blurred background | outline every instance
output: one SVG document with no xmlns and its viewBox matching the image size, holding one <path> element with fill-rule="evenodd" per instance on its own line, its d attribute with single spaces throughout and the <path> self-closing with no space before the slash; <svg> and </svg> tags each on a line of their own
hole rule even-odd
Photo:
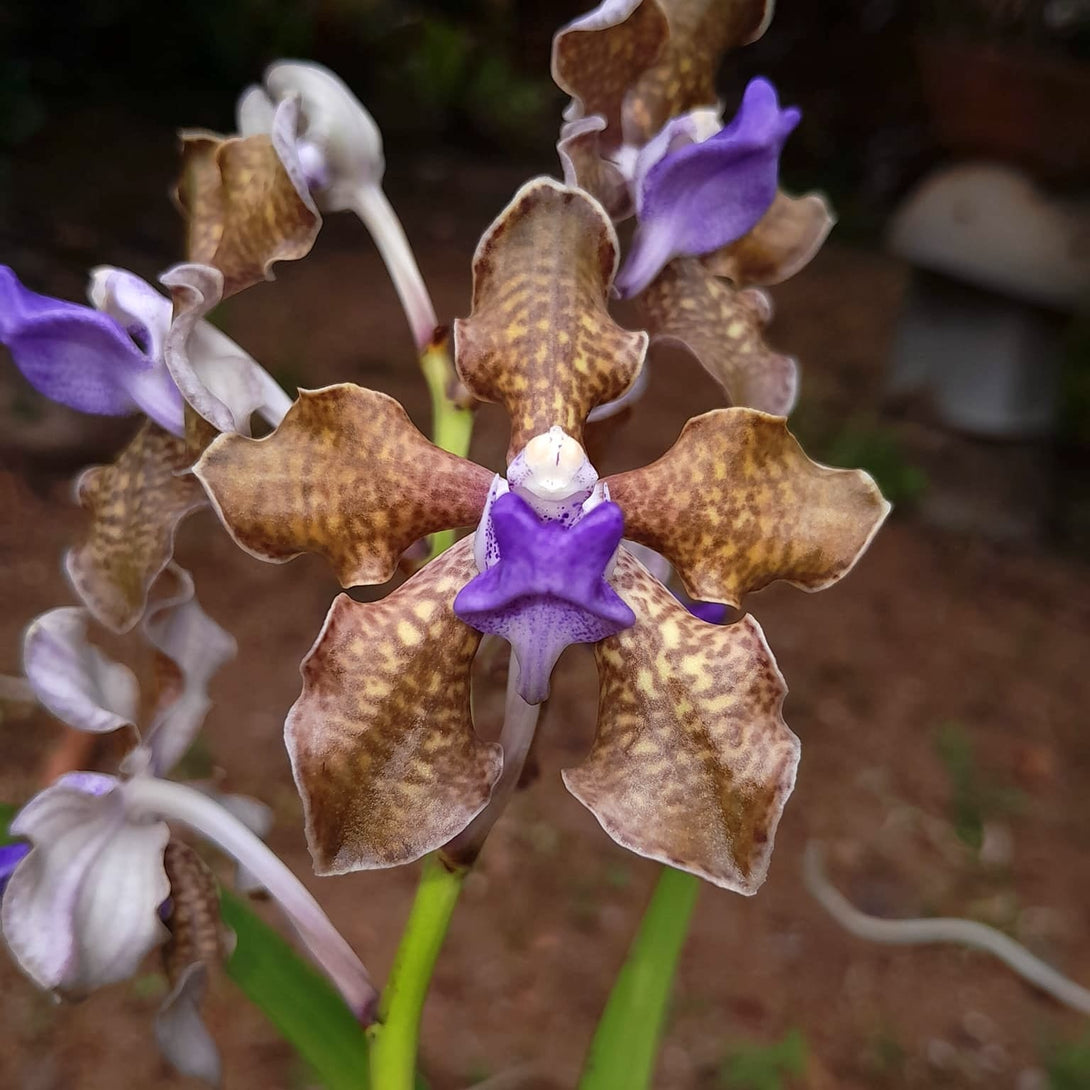
<svg viewBox="0 0 1090 1090">
<path fill-rule="evenodd" d="M 668 1090 L 951 1087 L 1090 1088 L 1090 1029 L 986 957 L 954 949 L 873 947 L 844 935 L 803 890 L 799 861 L 808 838 L 825 842 L 832 877 L 860 908 L 884 916 L 965 915 L 1000 927 L 1082 983 L 1090 984 L 1090 734 L 1090 583 L 1090 3 L 1085 0 L 835 0 L 819 5 L 783 0 L 765 38 L 725 61 L 720 87 L 730 109 L 750 76 L 766 74 L 804 115 L 784 154 L 784 188 L 824 190 L 840 221 L 813 264 L 776 290 L 770 344 L 800 358 L 803 386 L 792 426 L 813 458 L 873 472 L 897 511 L 846 582 L 816 597 L 775 586 L 749 600 L 791 686 L 785 717 L 803 742 L 803 759 L 766 886 L 750 901 L 706 887 L 683 960 L 656 1084 Z M 312 58 L 337 70 L 374 114 L 386 137 L 388 194 L 403 220 L 443 321 L 469 312 L 470 261 L 477 238 L 527 176 L 558 171 L 553 147 L 564 98 L 548 79 L 551 34 L 583 5 L 525 0 L 407 3 L 390 0 L 193 0 L 182 7 L 118 0 L 0 2 L 0 257 L 36 290 L 82 300 L 89 267 L 119 264 L 151 279 L 182 256 L 181 220 L 171 205 L 179 126 L 232 131 L 234 97 L 278 56 Z M 561 785 L 558 770 L 578 763 L 592 737 L 596 686 L 589 656 L 572 648 L 539 735 L 536 781 L 514 801 L 466 888 L 426 1011 L 422 1060 L 434 1090 L 460 1090 L 514 1071 L 513 1085 L 570 1086 L 657 869 L 617 849 Z M 318 560 L 265 567 L 234 548 L 206 511 L 185 523 L 177 549 L 208 611 L 238 637 L 241 654 L 214 683 L 216 706 L 187 770 L 265 799 L 278 813 L 270 842 L 308 882 L 381 980 L 414 889 L 415 869 L 313 880 L 279 727 L 299 688 L 297 669 L 338 587 Z M 227 302 L 217 321 L 289 388 L 351 380 L 395 394 L 426 429 L 427 400 L 401 310 L 369 238 L 355 219 L 331 217 L 310 257 Z M 45 402 L 0 358 L 0 673 L 18 673 L 21 629 L 38 612 L 73 600 L 59 575 L 60 558 L 82 523 L 69 495 L 76 470 L 115 455 L 136 423 L 81 417 Z M 164 986 L 156 970 L 74 1006 L 57 1006 L 0 964 L 0 1086 L 36 1090 L 187 1085 L 159 1061 L 149 1029 Z M 638 466 L 666 450 L 688 417 L 722 403 L 719 389 L 685 353 L 653 349 L 651 386 L 600 471 Z M 222 979 L 209 1001 L 230 1087 L 293 1090 L 315 1085 L 271 1027 Z M 34 791 L 62 733 L 44 713 L 6 711 L 0 726 L 0 798 L 20 803 Z M 498 467 L 506 438 L 502 415 L 482 409 L 473 455 Z"/>
</svg>

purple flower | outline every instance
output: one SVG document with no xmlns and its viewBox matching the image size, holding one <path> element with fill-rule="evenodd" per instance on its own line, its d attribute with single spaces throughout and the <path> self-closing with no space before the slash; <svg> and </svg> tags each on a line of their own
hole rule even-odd
<svg viewBox="0 0 1090 1090">
<path fill-rule="evenodd" d="M 500 559 L 461 589 L 454 602 L 455 613 L 470 626 L 510 641 L 519 666 L 519 694 L 527 703 L 538 704 L 547 697 L 551 672 L 562 651 L 571 643 L 594 643 L 635 624 L 635 615 L 605 580 L 605 573 L 621 539 L 624 522 L 620 507 L 607 501 L 596 506 L 571 526 L 538 518 L 527 502 L 512 492 L 497 497 L 489 514 Z"/>
<path fill-rule="evenodd" d="M 630 175 L 638 221 L 632 247 L 615 283 L 622 298 L 642 292 L 669 261 L 678 256 L 695 256 L 715 251 L 749 232 L 770 207 L 777 193 L 779 155 L 786 139 L 801 117 L 797 108 L 780 109 L 775 88 L 765 79 L 755 79 L 747 86 L 740 109 L 730 124 L 709 135 L 707 131 L 715 125 L 711 111 L 699 110 L 673 119 L 646 145 L 636 153 Z"/>
<path fill-rule="evenodd" d="M 223 275 L 210 267 L 183 263 L 165 272 L 162 282 L 179 293 L 182 302 L 177 319 L 172 321 L 173 302 L 146 282 L 125 270 L 104 266 L 92 270 L 89 292 L 93 308 L 37 294 L 24 287 L 10 268 L 0 265 L 0 343 L 7 345 L 18 368 L 36 389 L 52 400 L 89 414 L 120 415 L 141 411 L 173 435 L 184 436 L 184 403 L 188 403 L 217 429 L 249 432 L 251 414 L 257 412 L 275 427 L 291 404 L 290 398 L 248 354 L 204 318 L 221 297 Z"/>
<path fill-rule="evenodd" d="M 0 846 L 0 896 L 1 898 L 11 876 L 18 865 L 30 850 L 29 844 L 21 841 Z"/>
<path fill-rule="evenodd" d="M 689 602 L 687 607 L 692 615 L 708 623 L 717 625 L 725 623 L 728 611 L 726 605 L 720 603 L 697 601 Z"/>
<path fill-rule="evenodd" d="M 180 436 L 183 432 L 183 402 L 157 350 L 170 319 L 170 303 L 132 274 L 113 273 L 125 278 L 117 297 L 123 304 L 124 325 L 117 317 L 93 308 L 41 295 L 26 288 L 10 268 L 0 265 L 0 342 L 7 346 L 18 368 L 36 389 L 50 399 L 82 412 L 118 416 L 141 410 L 167 430 Z"/>
</svg>

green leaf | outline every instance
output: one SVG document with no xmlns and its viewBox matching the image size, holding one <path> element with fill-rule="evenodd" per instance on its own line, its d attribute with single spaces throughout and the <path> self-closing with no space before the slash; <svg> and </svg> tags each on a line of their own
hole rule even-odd
<svg viewBox="0 0 1090 1090">
<path fill-rule="evenodd" d="M 747 1044 L 738 1046 L 724 1064 L 721 1074 L 721 1084 L 734 1090 L 781 1090 L 789 1084 L 785 1080 L 792 1076 L 805 1074 L 808 1053 L 805 1036 L 797 1029 L 792 1029 L 779 1041 L 767 1045 Z"/>
<path fill-rule="evenodd" d="M 0 845 L 5 845 L 11 843 L 17 839 L 10 834 L 9 827 L 16 814 L 20 808 L 14 804 L 6 803 L 0 803 Z"/>
<path fill-rule="evenodd" d="M 235 933 L 238 943 L 227 965 L 227 972 L 311 1067 L 328 1090 L 367 1090 L 370 1084 L 368 1073 L 368 1048 L 364 1031 L 332 985 L 318 971 L 303 960 L 283 937 L 259 918 L 234 894 L 221 890 L 221 911 L 224 921 Z"/>
<path fill-rule="evenodd" d="M 1045 1066 L 1047 1070 L 1050 1090 L 1077 1090 L 1090 1084 L 1087 1080 L 1090 1079 L 1090 1035 L 1085 1035 L 1076 1040 L 1054 1045 L 1045 1059 Z"/>
<path fill-rule="evenodd" d="M 641 1090 L 650 1086 L 675 971 L 699 890 L 699 879 L 674 869 L 664 867 L 633 943 L 612 990 L 590 1048 L 579 1090 Z"/>
</svg>

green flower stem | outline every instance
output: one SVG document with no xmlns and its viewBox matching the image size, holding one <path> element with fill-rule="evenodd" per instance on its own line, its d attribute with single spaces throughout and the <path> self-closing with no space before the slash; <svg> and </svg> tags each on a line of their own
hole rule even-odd
<svg viewBox="0 0 1090 1090">
<path fill-rule="evenodd" d="M 420 1022 L 434 967 L 469 868 L 444 863 L 436 853 L 426 857 L 416 896 L 396 954 L 394 965 L 380 1001 L 377 1023 L 369 1028 L 371 1084 L 378 1090 L 412 1090 L 416 1085 L 416 1069 Z M 450 395 L 457 381 L 445 338 L 435 338 L 424 350 L 419 361 L 431 395 L 433 418 L 433 442 L 442 449 L 462 457 L 467 456 L 475 417 L 472 411 L 458 404 Z M 428 559 L 434 558 L 455 542 L 454 531 L 445 531 L 432 535 Z"/>
<path fill-rule="evenodd" d="M 462 457 L 467 457 L 474 421 L 473 410 L 458 405 L 451 397 L 449 392 L 457 381 L 445 338 L 432 341 L 422 353 L 420 364 L 430 392 L 433 416 L 433 441 L 438 447 Z M 430 544 L 429 560 L 454 544 L 455 537 L 453 529 L 433 534 Z"/>
<path fill-rule="evenodd" d="M 450 869 L 433 853 L 426 858 L 418 889 L 379 1008 L 378 1020 L 368 1031 L 371 1046 L 370 1059 L 371 1084 L 378 1090 L 413 1090 L 421 1015 L 434 967 L 468 870 L 464 868 Z"/>
<path fill-rule="evenodd" d="M 675 970 L 699 891 L 699 879 L 673 868 L 664 867 L 621 971 L 613 987 L 590 1048 L 579 1090 L 641 1090 L 650 1086 Z"/>
</svg>

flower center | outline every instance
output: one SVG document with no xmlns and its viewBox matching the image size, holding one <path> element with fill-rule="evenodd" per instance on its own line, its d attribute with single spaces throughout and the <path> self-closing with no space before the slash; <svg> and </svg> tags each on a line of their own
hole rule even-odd
<svg viewBox="0 0 1090 1090">
<path fill-rule="evenodd" d="M 511 643 L 519 668 L 519 694 L 529 703 L 541 703 L 548 695 L 551 672 L 561 652 L 571 643 L 596 642 L 634 624 L 634 615 L 605 579 L 623 534 L 624 519 L 620 508 L 610 501 L 582 447 L 557 426 L 531 440 L 511 464 L 506 482 L 497 477 L 478 531 L 475 551 L 480 572 L 456 597 L 453 610 L 466 623 L 483 632 L 500 635 Z"/>
</svg>

